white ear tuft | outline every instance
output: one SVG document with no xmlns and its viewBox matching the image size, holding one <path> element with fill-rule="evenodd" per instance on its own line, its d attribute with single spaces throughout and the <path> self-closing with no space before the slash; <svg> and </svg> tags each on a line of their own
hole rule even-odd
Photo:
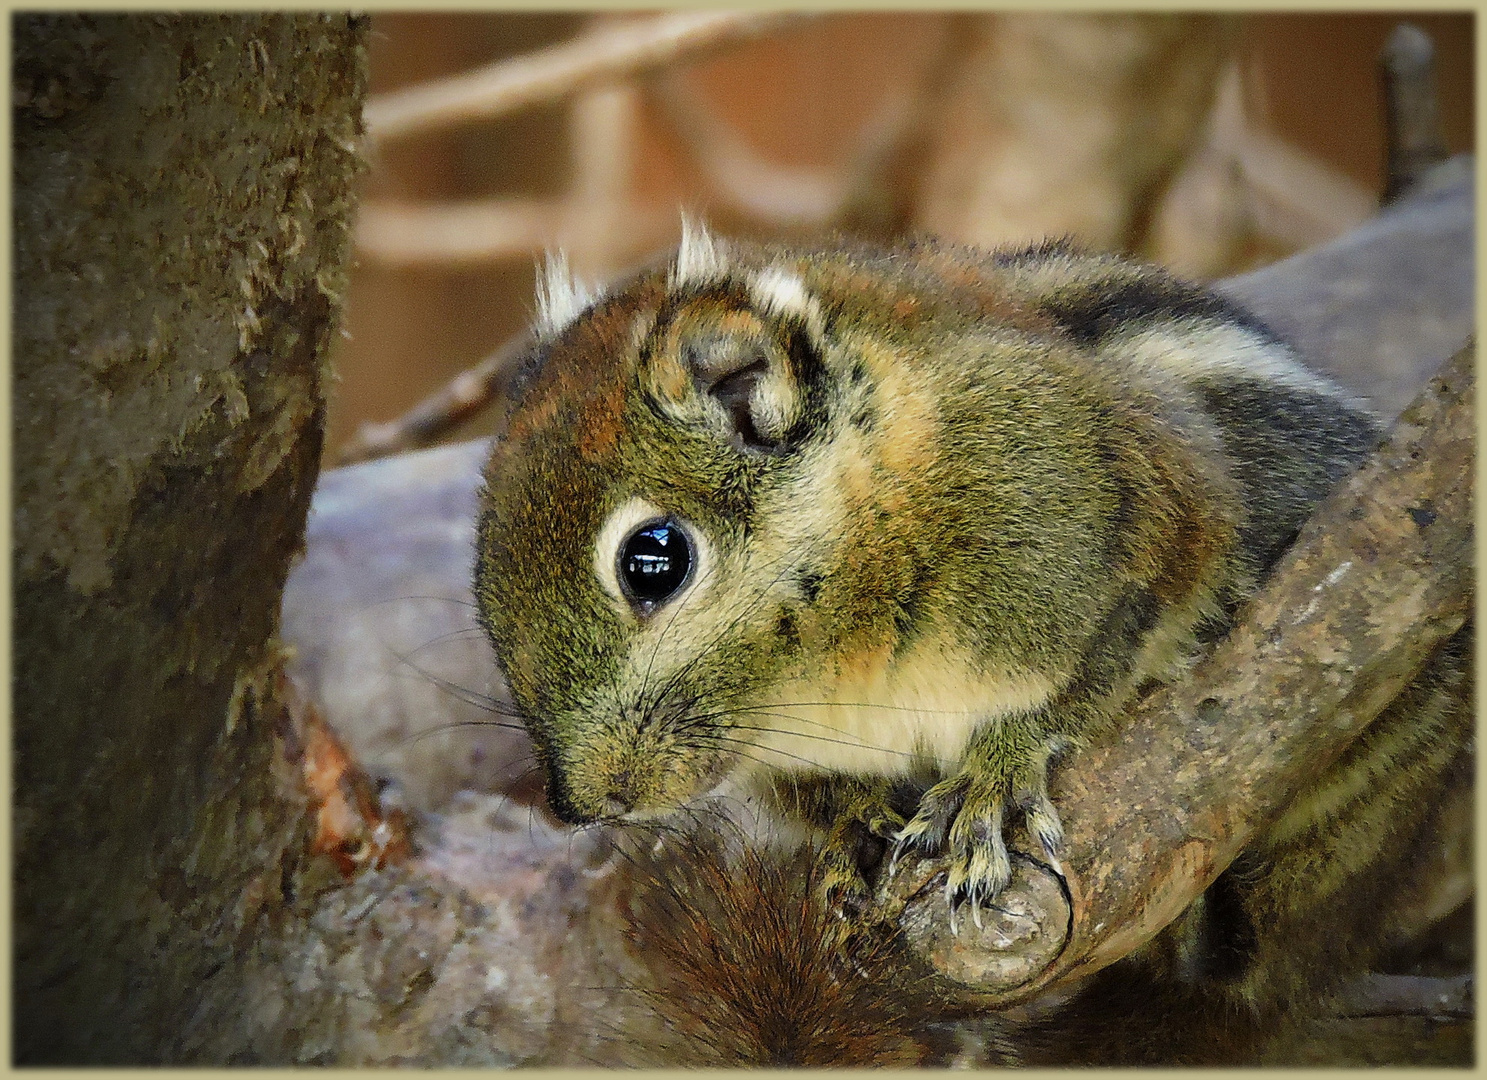
<svg viewBox="0 0 1487 1080">
<path fill-rule="evenodd" d="M 547 253 L 543 264 L 539 269 L 536 286 L 537 318 L 537 334 L 543 338 L 555 337 L 578 319 L 597 297 L 598 293 L 576 279 L 572 274 L 565 254 L 561 251 Z"/>
<path fill-rule="evenodd" d="M 784 268 L 775 266 L 751 275 L 749 281 L 750 298 L 763 311 L 780 316 L 794 316 L 800 319 L 819 337 L 822 332 L 822 318 L 819 304 L 798 275 Z"/>
<path fill-rule="evenodd" d="M 670 284 L 674 286 L 703 283 L 725 277 L 727 273 L 726 245 L 711 235 L 701 223 L 683 214 L 681 239 L 675 266 L 670 278 Z"/>
</svg>

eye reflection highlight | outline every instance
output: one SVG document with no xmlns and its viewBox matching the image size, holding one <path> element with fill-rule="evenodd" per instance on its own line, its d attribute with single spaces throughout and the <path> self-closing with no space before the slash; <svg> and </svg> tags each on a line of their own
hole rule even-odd
<svg viewBox="0 0 1487 1080">
<path fill-rule="evenodd" d="M 619 554 L 619 578 L 628 596 L 633 600 L 649 605 L 659 604 L 679 590 L 688 578 L 693 561 L 692 544 L 685 531 L 674 521 L 664 520 L 645 523 L 625 540 Z"/>
</svg>

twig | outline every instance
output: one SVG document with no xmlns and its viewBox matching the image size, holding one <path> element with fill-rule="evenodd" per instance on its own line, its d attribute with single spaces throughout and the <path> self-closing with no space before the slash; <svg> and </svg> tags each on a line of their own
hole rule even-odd
<svg viewBox="0 0 1487 1080">
<path fill-rule="evenodd" d="M 563 247 L 574 226 L 573 199 L 544 201 L 500 198 L 484 200 L 419 204 L 378 200 L 361 205 L 354 233 L 358 256 L 389 266 L 427 266 L 454 267 L 483 264 L 530 257 L 546 249 Z M 676 232 L 679 218 L 673 209 L 643 208 L 627 210 L 624 233 L 609 261 L 616 265 L 652 250 Z"/>
<path fill-rule="evenodd" d="M 384 423 L 363 423 L 353 438 L 338 451 L 336 465 L 347 465 L 429 445 L 484 409 L 498 393 L 505 373 L 532 340 L 524 333 L 507 341 L 474 367 L 458 375 L 441 389 L 395 420 Z"/>
<path fill-rule="evenodd" d="M 560 231 L 567 212 L 562 202 L 513 199 L 499 199 L 459 203 L 406 204 L 374 201 L 362 205 L 355 225 L 355 242 L 359 254 L 387 264 L 402 265 L 436 264 L 444 266 L 528 256 L 552 243 Z"/>
<path fill-rule="evenodd" d="M 1386 183 L 1382 201 L 1386 204 L 1394 201 L 1435 165 L 1445 160 L 1447 153 L 1441 129 L 1434 63 L 1434 48 L 1430 36 L 1411 24 L 1401 23 L 1391 32 L 1380 58 L 1385 101 L 1386 149 Z"/>
<path fill-rule="evenodd" d="M 1472 608 L 1473 346 L 1452 358 L 1402 415 L 1390 441 L 1323 503 L 1231 634 L 1187 682 L 1166 688 L 1139 706 L 1117 743 L 1090 747 L 1054 780 L 1054 793 L 1067 827 L 1065 868 L 1072 907 L 1042 884 L 1051 874 L 1021 862 L 999 905 L 1009 913 L 994 935 L 949 937 L 941 897 L 926 886 L 944 866 L 929 859 L 890 886 L 893 895 L 908 901 L 901 923 L 912 945 L 944 974 L 998 1003 L 1024 1000 L 1052 985 L 1100 970 L 1148 940 L 1189 905 L 1307 780 L 1337 756 L 1389 702 L 1438 645 L 1461 626 Z M 1042 972 L 1029 979 L 1024 953 L 1036 953 Z M 1152 775 L 1164 777 L 1159 806 L 1153 804 Z"/>
<path fill-rule="evenodd" d="M 710 50 L 749 40 L 803 16 L 799 13 L 694 11 L 664 15 L 639 23 L 616 26 L 588 34 L 573 41 L 445 79 L 429 82 L 370 99 L 364 112 L 369 138 L 374 142 L 477 120 L 488 120 L 530 106 L 557 101 L 600 82 L 639 75 L 676 62 L 695 59 Z"/>
<path fill-rule="evenodd" d="M 762 159 L 673 72 L 655 82 L 650 90 L 715 194 L 733 208 L 777 227 L 806 225 L 818 228 L 834 223 L 896 233 L 900 228 L 869 220 L 843 221 L 847 217 L 884 216 L 878 204 L 895 201 L 881 189 L 902 178 L 892 176 L 911 147 L 923 150 L 925 128 L 966 54 L 965 41 L 969 39 L 962 15 L 949 17 L 940 45 L 912 86 L 891 96 L 861 126 L 845 167 L 786 165 Z M 912 161 L 916 170 L 922 163 L 922 154 Z"/>
<path fill-rule="evenodd" d="M 1336 1000 L 1334 1014 L 1343 1017 L 1426 1016 L 1438 1019 L 1470 1019 L 1474 1017 L 1474 980 L 1471 974 L 1448 977 L 1433 977 L 1377 974 L 1371 973 L 1348 987 Z"/>
<path fill-rule="evenodd" d="M 1237 166 L 1250 227 L 1263 237 L 1293 251 L 1327 241 L 1368 219 L 1375 211 L 1373 196 L 1360 184 L 1319 158 L 1252 124 L 1244 109 L 1242 79 L 1238 65 L 1231 64 L 1221 77 L 1214 106 L 1209 145 Z"/>
</svg>

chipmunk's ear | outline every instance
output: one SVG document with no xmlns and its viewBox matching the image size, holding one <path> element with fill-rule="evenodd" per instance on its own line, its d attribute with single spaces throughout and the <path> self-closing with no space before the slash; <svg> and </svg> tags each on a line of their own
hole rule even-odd
<svg viewBox="0 0 1487 1080">
<path fill-rule="evenodd" d="M 819 307 L 797 274 L 784 267 L 760 269 L 733 265 L 727 245 L 686 221 L 678 257 L 667 283 L 672 302 L 667 310 L 653 362 L 654 387 L 667 412 L 682 422 L 706 425 L 738 449 L 778 454 L 798 442 L 808 431 L 822 376 L 822 321 Z"/>
<path fill-rule="evenodd" d="M 787 349 L 763 327 L 748 326 L 748 320 L 726 320 L 736 325 L 700 326 L 679 336 L 678 349 L 680 362 L 690 376 L 697 401 L 708 425 L 739 449 L 778 453 L 793 439 L 802 410 L 802 390 Z"/>
</svg>

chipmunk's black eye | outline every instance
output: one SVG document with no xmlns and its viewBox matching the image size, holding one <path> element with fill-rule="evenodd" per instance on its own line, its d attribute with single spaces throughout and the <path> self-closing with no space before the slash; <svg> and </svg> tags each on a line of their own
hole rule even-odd
<svg viewBox="0 0 1487 1080">
<path fill-rule="evenodd" d="M 691 541 L 681 527 L 670 521 L 653 521 L 641 526 L 626 539 L 619 552 L 619 578 L 628 596 L 647 608 L 663 602 L 677 591 L 687 579 L 693 560 Z"/>
</svg>

